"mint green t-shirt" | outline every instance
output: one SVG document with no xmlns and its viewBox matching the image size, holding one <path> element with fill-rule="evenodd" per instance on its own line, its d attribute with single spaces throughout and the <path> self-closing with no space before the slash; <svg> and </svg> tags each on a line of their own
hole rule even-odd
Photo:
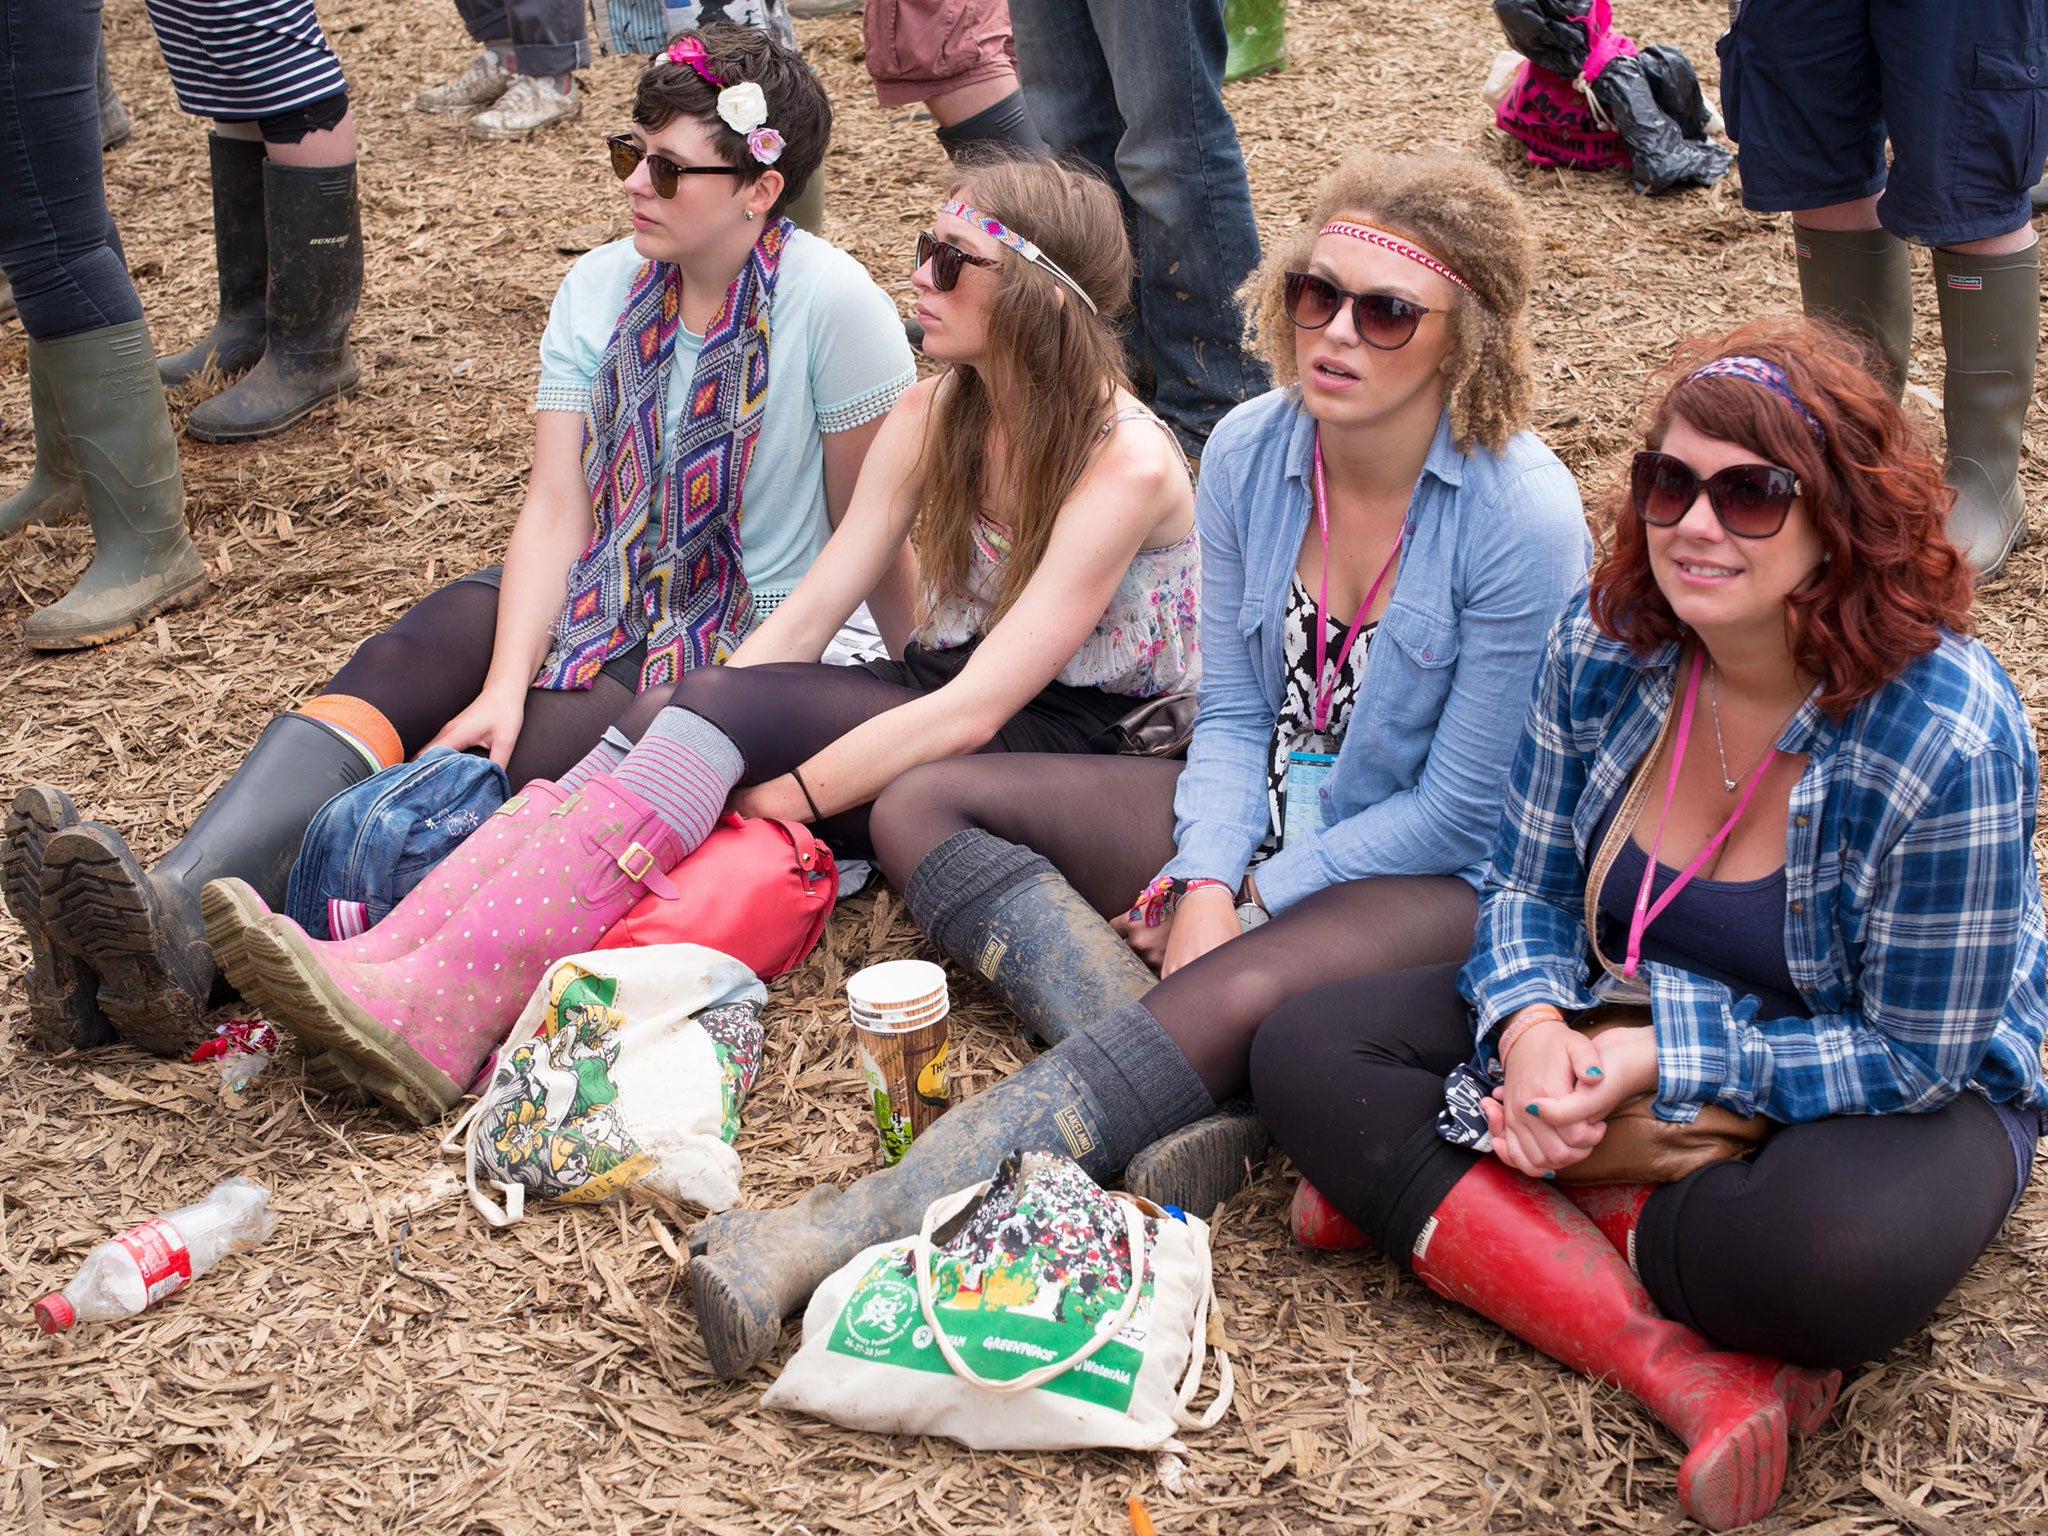
<svg viewBox="0 0 2048 1536">
<path fill-rule="evenodd" d="M 756 448 L 742 491 L 740 529 L 746 575 L 762 618 L 792 590 L 830 536 L 823 477 L 823 434 L 847 431 L 885 414 L 915 377 L 914 363 L 897 310 L 859 262 L 829 243 L 799 229 L 786 243 L 770 310 L 770 363 L 768 395 Z M 643 258 L 627 238 L 588 252 L 576 261 L 558 290 L 540 345 L 541 374 L 534 408 L 584 413 L 590 389 Z M 679 328 L 665 404 L 662 445 L 670 453 L 679 436 L 686 392 L 702 337 Z"/>
</svg>

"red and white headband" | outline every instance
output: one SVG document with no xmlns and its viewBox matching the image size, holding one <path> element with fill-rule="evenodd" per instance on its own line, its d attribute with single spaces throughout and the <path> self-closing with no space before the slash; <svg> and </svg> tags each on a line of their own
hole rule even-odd
<svg viewBox="0 0 2048 1536">
<path fill-rule="evenodd" d="M 1441 260 L 1424 249 L 1399 236 L 1378 227 L 1345 220 L 1331 220 L 1322 226 L 1318 236 L 1335 234 L 1359 240 L 1393 252 L 1410 260 L 1437 274 L 1468 293 L 1472 292 L 1470 285 Z"/>
</svg>

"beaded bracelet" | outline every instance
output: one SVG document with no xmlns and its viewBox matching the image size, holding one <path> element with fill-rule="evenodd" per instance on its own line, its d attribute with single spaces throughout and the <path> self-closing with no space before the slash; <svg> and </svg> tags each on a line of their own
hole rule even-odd
<svg viewBox="0 0 2048 1536">
<path fill-rule="evenodd" d="M 1146 927 L 1157 927 L 1173 912 L 1182 898 L 1191 891 L 1206 886 L 1228 888 L 1227 882 L 1205 877 L 1176 879 L 1163 875 L 1156 878 L 1141 892 L 1128 913 L 1129 921 L 1142 921 Z"/>
<path fill-rule="evenodd" d="M 1551 1004 L 1535 1004 L 1527 1007 L 1502 1035 L 1497 1054 L 1499 1060 L 1505 1064 L 1511 1050 L 1521 1037 L 1538 1024 L 1550 1021 L 1565 1022 L 1561 1011 Z"/>
</svg>

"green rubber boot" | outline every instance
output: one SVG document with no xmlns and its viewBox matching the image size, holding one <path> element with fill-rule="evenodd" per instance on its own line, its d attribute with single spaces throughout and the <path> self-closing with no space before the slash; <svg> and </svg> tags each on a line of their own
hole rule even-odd
<svg viewBox="0 0 2048 1536">
<path fill-rule="evenodd" d="M 1965 255 L 1937 249 L 1932 258 L 1945 354 L 1944 413 L 1947 436 L 1947 478 L 1958 494 L 1948 518 L 1948 532 L 1982 581 L 1992 578 L 2026 533 L 2025 504 L 2018 477 L 2022 428 L 2032 391 L 2040 309 L 2039 244 L 2024 251 L 1998 256 Z"/>
<path fill-rule="evenodd" d="M 46 376 L 46 354 L 32 338 L 28 343 L 28 368 L 36 463 L 29 480 L 20 490 L 0 504 L 0 536 L 28 525 L 53 523 L 84 508 L 84 490 L 79 481 L 76 460 L 57 423 L 56 409 Z"/>
<path fill-rule="evenodd" d="M 1895 401 L 1903 397 L 1912 340 L 1913 306 L 1910 265 L 1906 243 L 1886 230 L 1858 231 L 1817 231 L 1794 224 L 1793 239 L 1804 310 L 1809 317 L 1834 321 L 1863 338 L 1870 348 L 1871 371 L 1887 384 Z"/>
<path fill-rule="evenodd" d="M 1288 63 L 1285 32 L 1285 0 L 1225 0 L 1224 17 L 1228 46 L 1224 77 L 1226 84 L 1257 75 L 1284 70 Z"/>
<path fill-rule="evenodd" d="M 145 322 L 138 320 L 37 345 L 57 424 L 74 459 L 96 545 L 92 564 L 71 592 L 25 621 L 24 642 L 37 650 L 83 649 L 131 633 L 161 612 L 196 601 L 208 588 L 204 564 L 185 527 L 183 484 L 176 445 Z"/>
<path fill-rule="evenodd" d="M 822 237 L 825 195 L 825 173 L 822 163 L 808 180 L 802 193 L 786 207 L 785 213 L 798 227 L 809 233 Z"/>
</svg>

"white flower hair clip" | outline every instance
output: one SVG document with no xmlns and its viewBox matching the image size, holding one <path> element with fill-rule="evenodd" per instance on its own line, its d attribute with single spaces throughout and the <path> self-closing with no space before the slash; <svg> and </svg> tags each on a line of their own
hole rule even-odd
<svg viewBox="0 0 2048 1536">
<path fill-rule="evenodd" d="M 716 114 L 734 132 L 745 135 L 764 125 L 768 115 L 765 93 L 757 82 L 744 82 L 726 87 L 719 92 L 716 102 Z"/>
</svg>

